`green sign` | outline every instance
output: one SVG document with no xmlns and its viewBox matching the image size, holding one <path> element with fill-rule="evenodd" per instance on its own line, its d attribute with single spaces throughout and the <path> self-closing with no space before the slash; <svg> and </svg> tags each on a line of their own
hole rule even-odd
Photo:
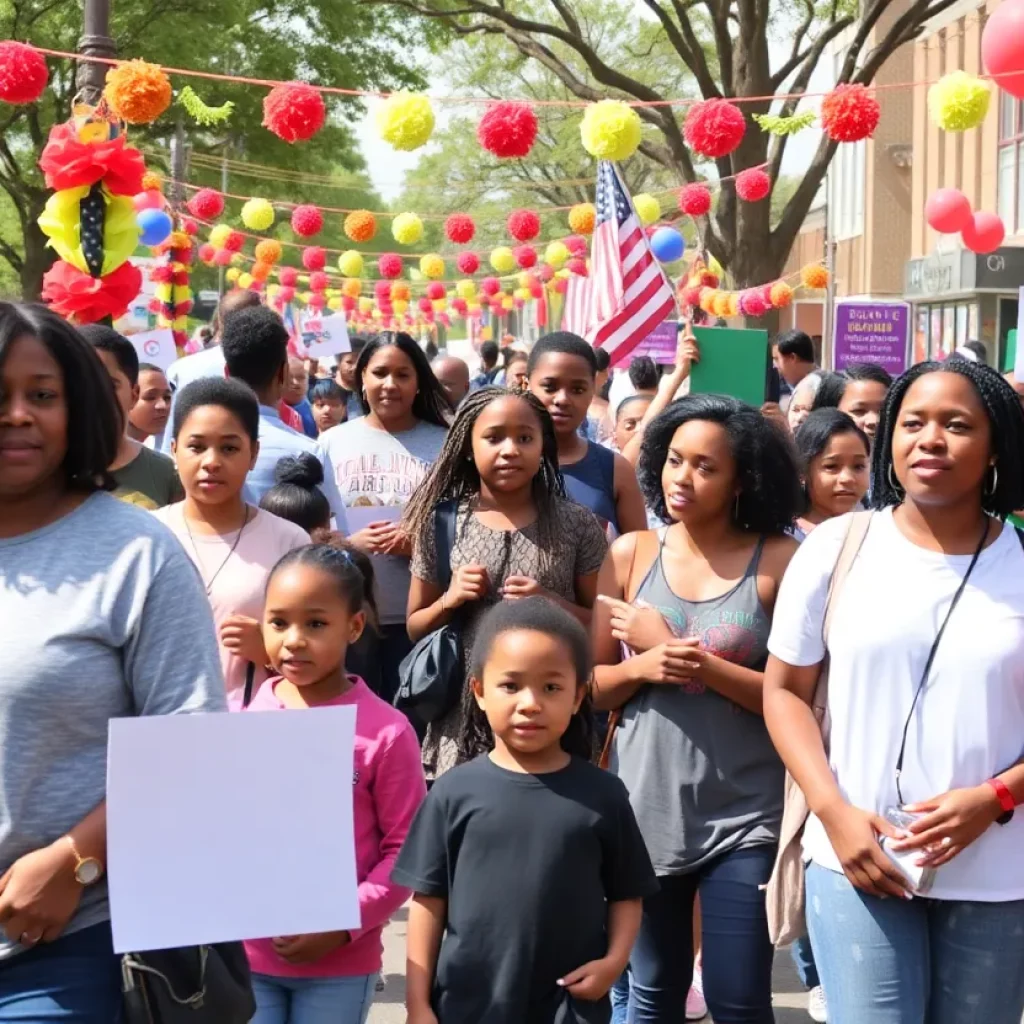
<svg viewBox="0 0 1024 1024">
<path fill-rule="evenodd" d="M 1013 371 L 1015 365 L 1015 361 L 1017 338 L 1017 329 L 1013 328 L 1008 331 L 1006 341 L 1004 348 L 1004 356 L 1002 369 L 1004 373 Z"/>
<path fill-rule="evenodd" d="M 700 361 L 691 370 L 690 394 L 719 394 L 731 396 L 758 408 L 764 403 L 767 370 L 771 359 L 766 330 L 706 327 L 694 327 L 694 335 L 700 350 Z"/>
</svg>

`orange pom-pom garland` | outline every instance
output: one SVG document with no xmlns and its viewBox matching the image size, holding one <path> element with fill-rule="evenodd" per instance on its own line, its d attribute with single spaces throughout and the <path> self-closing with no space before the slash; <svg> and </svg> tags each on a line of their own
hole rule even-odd
<svg viewBox="0 0 1024 1024">
<path fill-rule="evenodd" d="M 157 65 L 136 58 L 112 68 L 107 72 L 104 97 L 112 112 L 121 120 L 131 124 L 145 124 L 153 122 L 169 107 L 172 97 L 171 83 L 162 69 Z"/>
<path fill-rule="evenodd" d="M 352 241 L 361 243 L 370 241 L 375 235 L 377 226 L 375 216 L 368 211 L 360 210 L 348 214 L 344 222 L 344 231 L 347 237 Z"/>
<path fill-rule="evenodd" d="M 804 286 L 811 289 L 820 290 L 826 288 L 829 282 L 829 273 L 826 268 L 818 264 L 808 264 L 801 269 L 801 281 Z"/>
</svg>

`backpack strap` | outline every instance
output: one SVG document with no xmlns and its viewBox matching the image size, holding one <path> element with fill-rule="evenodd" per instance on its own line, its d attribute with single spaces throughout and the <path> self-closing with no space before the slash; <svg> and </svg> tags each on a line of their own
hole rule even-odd
<svg viewBox="0 0 1024 1024">
<path fill-rule="evenodd" d="M 447 501 L 436 505 L 434 512 L 435 548 L 438 583 L 444 591 L 450 586 L 452 575 L 451 559 L 456 540 L 456 530 L 458 506 L 457 501 Z"/>
</svg>

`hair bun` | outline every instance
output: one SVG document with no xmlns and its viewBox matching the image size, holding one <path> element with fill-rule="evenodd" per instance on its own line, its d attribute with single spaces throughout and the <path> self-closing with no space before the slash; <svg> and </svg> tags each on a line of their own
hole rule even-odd
<svg viewBox="0 0 1024 1024">
<path fill-rule="evenodd" d="M 324 473 L 322 465 L 317 457 L 311 453 L 301 453 L 293 456 L 284 456 L 278 461 L 275 470 L 275 482 L 281 484 L 292 484 L 310 490 L 324 482 Z"/>
</svg>

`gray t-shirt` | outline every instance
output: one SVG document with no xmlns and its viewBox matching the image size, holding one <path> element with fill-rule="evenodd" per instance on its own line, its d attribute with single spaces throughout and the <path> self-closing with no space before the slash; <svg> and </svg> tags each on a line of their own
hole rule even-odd
<svg viewBox="0 0 1024 1024">
<path fill-rule="evenodd" d="M 30 533 L 0 541 L 0 873 L 25 854 L 56 841 L 105 799 L 108 720 L 117 717 L 225 710 L 225 694 L 211 613 L 196 570 L 172 533 L 148 512 L 98 492 L 61 519 Z M 106 883 L 87 888 L 67 931 L 76 931 L 109 918 Z M 0 960 L 23 951 L 0 934 Z"/>
<path fill-rule="evenodd" d="M 447 433 L 447 429 L 421 421 L 409 431 L 393 434 L 370 426 L 365 418 L 336 425 L 321 435 L 319 441 L 333 466 L 338 489 L 346 507 L 349 529 L 355 534 L 374 519 L 395 519 L 426 475 L 439 453 Z M 386 625 L 404 623 L 410 583 L 409 558 L 373 554 L 381 623 Z"/>
</svg>

